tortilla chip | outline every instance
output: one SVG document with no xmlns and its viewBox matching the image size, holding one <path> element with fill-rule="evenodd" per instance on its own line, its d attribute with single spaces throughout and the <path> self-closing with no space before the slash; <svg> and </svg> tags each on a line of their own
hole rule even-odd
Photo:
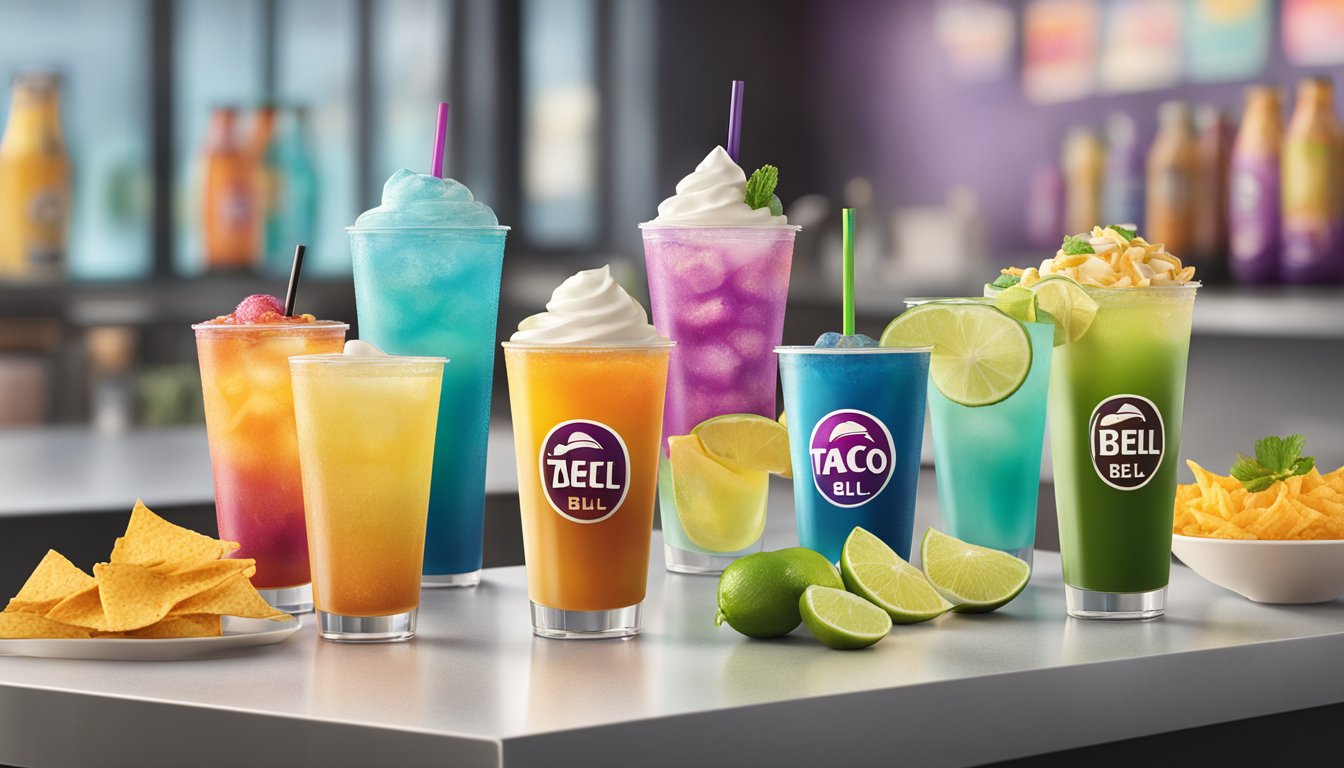
<svg viewBox="0 0 1344 768">
<path fill-rule="evenodd" d="M 91 634 L 90 629 L 63 624 L 32 613 L 0 613 L 0 638 L 9 639 L 71 638 L 78 639 L 88 638 Z"/>
<path fill-rule="evenodd" d="M 240 548 L 238 543 L 218 540 L 173 524 L 153 513 L 138 499 L 124 535 L 116 540 L 110 558 L 110 563 L 140 565 L 170 573 L 217 560 Z"/>
<path fill-rule="evenodd" d="M 94 579 L 74 565 L 65 557 L 53 550 L 48 551 L 18 593 L 5 608 L 5 612 L 22 612 L 43 615 L 57 604 L 70 595 L 88 588 L 94 584 Z"/>
<path fill-rule="evenodd" d="M 184 614 L 167 617 L 156 623 L 139 629 L 121 632 L 98 633 L 97 637 L 110 638 L 143 639 L 160 639 L 198 637 L 216 637 L 222 634 L 221 616 L 206 614 Z"/>
<path fill-rule="evenodd" d="M 275 620 L 287 620 L 291 615 L 275 609 L 266 602 L 247 578 L 240 573 L 227 579 L 213 588 L 187 598 L 173 607 L 169 617 L 185 614 L 214 614 L 235 616 L 249 618 L 267 618 Z"/>
<path fill-rule="evenodd" d="M 46 618 L 60 623 L 83 627 L 94 630 L 106 630 L 107 620 L 101 603 L 98 586 L 95 585 L 68 596 L 45 614 Z"/>
<path fill-rule="evenodd" d="M 177 573 L 164 573 L 143 566 L 124 564 L 97 564 L 94 569 L 106 622 L 103 631 L 124 631 L 138 629 L 160 621 L 180 602 L 215 586 L 232 576 L 254 570 L 253 561 L 245 558 L 212 561 Z"/>
</svg>

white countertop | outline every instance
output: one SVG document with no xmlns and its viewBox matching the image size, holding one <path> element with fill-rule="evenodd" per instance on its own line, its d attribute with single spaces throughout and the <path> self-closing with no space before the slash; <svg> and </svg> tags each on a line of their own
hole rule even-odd
<svg viewBox="0 0 1344 768">
<path fill-rule="evenodd" d="M 889 764 L 894 754 L 921 765 L 968 765 L 1339 702 L 1344 696 L 1344 603 L 1291 607 L 1259 606 L 1209 584 L 1183 567 L 1173 568 L 1169 615 L 1146 623 L 1098 623 L 1065 618 L 1058 555 L 1038 551 L 1036 576 L 1021 597 L 997 613 L 980 616 L 948 615 L 924 624 L 899 628 L 871 650 L 832 652 L 799 631 L 780 641 L 751 641 L 713 623 L 716 579 L 665 574 L 656 533 L 642 637 L 631 641 L 569 642 L 535 638 L 530 634 L 524 568 L 488 569 L 480 589 L 424 591 L 418 638 L 401 645 L 351 646 L 320 642 L 308 616 L 300 633 L 283 644 L 217 659 L 168 663 L 89 662 L 0 657 L 0 764 L 169 766 L 441 764 L 461 766 L 783 764 Z"/>
</svg>

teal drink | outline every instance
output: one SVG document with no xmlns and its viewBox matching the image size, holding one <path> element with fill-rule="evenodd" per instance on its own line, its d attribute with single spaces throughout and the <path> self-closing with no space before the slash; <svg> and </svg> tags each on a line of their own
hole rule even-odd
<svg viewBox="0 0 1344 768">
<path fill-rule="evenodd" d="M 1025 381 L 1016 392 L 1000 402 L 974 408 L 952 401 L 931 384 L 928 389 L 928 402 L 933 434 L 935 465 L 941 515 L 948 533 L 966 542 L 1004 551 L 1031 562 L 1035 536 L 1038 496 L 1054 330 L 1054 323 L 1046 322 L 1024 323 L 1030 337 L 1033 363 Z"/>
<path fill-rule="evenodd" d="M 498 300 L 507 227 L 498 226 L 492 210 L 473 199 L 466 187 L 452 180 L 400 170 L 385 185 L 382 205 L 360 216 L 350 233 L 360 337 L 395 355 L 440 356 L 450 359 L 444 369 L 429 504 L 423 580 L 426 586 L 472 586 L 479 582 L 483 545 L 485 472 Z"/>
</svg>

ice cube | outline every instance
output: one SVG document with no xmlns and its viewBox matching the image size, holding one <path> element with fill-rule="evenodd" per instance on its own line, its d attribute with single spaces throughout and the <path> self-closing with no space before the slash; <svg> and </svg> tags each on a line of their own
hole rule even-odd
<svg viewBox="0 0 1344 768">
<path fill-rule="evenodd" d="M 839 348 L 857 348 L 878 347 L 878 342 L 870 337 L 863 334 L 858 334 L 851 336 L 842 336 L 837 342 L 835 346 Z"/>
<path fill-rule="evenodd" d="M 835 332 L 827 332 L 820 335 L 813 346 L 821 348 L 831 348 L 839 346 L 839 343 L 843 337 L 842 334 Z"/>
<path fill-rule="evenodd" d="M 709 292 L 722 286 L 727 276 L 727 270 L 720 255 L 709 251 L 691 251 L 680 257 L 670 259 L 669 270 L 678 289 L 697 294 Z"/>
<path fill-rule="evenodd" d="M 734 331 L 730 334 L 728 340 L 733 349 L 745 357 L 755 357 L 772 352 L 765 334 L 760 331 L 748 328 L 742 328 Z"/>
<path fill-rule="evenodd" d="M 721 322 L 729 318 L 729 307 L 724 298 L 716 296 L 688 306 L 682 316 L 683 323 L 689 327 L 702 328 Z"/>
<path fill-rule="evenodd" d="M 728 344 L 712 344 L 695 349 L 684 349 L 683 362 L 696 379 L 703 383 L 721 386 L 732 384 L 742 364 L 742 359 Z"/>
<path fill-rule="evenodd" d="M 774 258 L 768 256 L 747 264 L 736 272 L 733 279 L 733 285 L 738 290 L 753 296 L 762 298 L 781 297 L 787 294 L 790 264 L 790 259 Z"/>
</svg>

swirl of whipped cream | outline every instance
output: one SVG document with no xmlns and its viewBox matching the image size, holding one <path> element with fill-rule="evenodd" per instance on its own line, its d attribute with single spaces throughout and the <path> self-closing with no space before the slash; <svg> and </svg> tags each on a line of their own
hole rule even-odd
<svg viewBox="0 0 1344 768">
<path fill-rule="evenodd" d="M 788 223 L 785 216 L 772 216 L 768 208 L 752 209 L 745 201 L 747 178 L 742 168 L 736 164 L 721 146 L 716 146 L 696 168 L 694 172 L 682 179 L 676 186 L 676 194 L 663 201 L 658 207 L 658 215 L 651 223 L 667 225 L 733 226 L 783 225 Z"/>
<path fill-rule="evenodd" d="M 490 207 L 475 200 L 469 188 L 454 180 L 400 169 L 389 178 L 384 186 L 381 205 L 362 213 L 355 222 L 355 228 L 468 227 L 490 227 L 498 225 L 498 220 Z"/>
<path fill-rule="evenodd" d="M 612 278 L 609 265 L 601 268 L 582 271 L 566 279 L 554 292 L 544 312 L 530 316 L 521 322 L 510 341 L 537 344 L 573 345 L 592 344 L 654 344 L 666 342 L 649 322 L 645 309 Z"/>
</svg>

